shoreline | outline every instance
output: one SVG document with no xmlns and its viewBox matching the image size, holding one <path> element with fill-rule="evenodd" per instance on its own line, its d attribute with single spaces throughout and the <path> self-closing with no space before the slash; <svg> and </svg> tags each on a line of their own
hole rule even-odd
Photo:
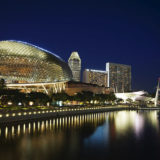
<svg viewBox="0 0 160 160">
<path fill-rule="evenodd" d="M 126 105 L 118 105 L 114 106 L 101 107 L 79 108 L 75 108 L 63 109 L 55 110 L 51 109 L 45 110 L 40 110 L 34 111 L 36 110 L 30 111 L 18 111 L 14 112 L 14 111 L 6 113 L 1 113 L 0 116 L 0 123 L 7 123 L 23 121 L 31 120 L 35 120 L 47 118 L 56 118 L 66 116 L 78 115 L 83 114 L 97 113 L 106 112 L 118 111 L 127 110 L 138 110 L 136 111 L 143 110 L 150 110 L 148 111 L 155 110 L 160 110 L 160 108 L 154 107 L 143 108 L 130 106 Z"/>
</svg>

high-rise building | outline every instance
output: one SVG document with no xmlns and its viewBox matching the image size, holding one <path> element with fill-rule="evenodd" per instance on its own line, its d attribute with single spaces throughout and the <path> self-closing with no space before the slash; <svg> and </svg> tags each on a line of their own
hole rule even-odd
<svg viewBox="0 0 160 160">
<path fill-rule="evenodd" d="M 89 69 L 85 69 L 83 73 L 83 82 L 86 83 L 95 84 L 99 86 L 102 86 L 107 87 L 107 81 L 108 77 L 107 79 L 108 76 L 106 71 L 96 70 Z"/>
<path fill-rule="evenodd" d="M 108 94 L 113 92 L 113 89 L 107 87 L 99 86 L 95 84 L 84 83 L 82 82 L 76 82 L 71 81 L 67 82 L 65 87 L 65 91 L 68 95 L 72 96 L 76 94 L 84 91 L 87 92 L 93 92 L 95 94 Z"/>
<path fill-rule="evenodd" d="M 108 74 L 108 84 L 107 86 L 112 88 L 116 91 L 114 92 L 126 92 L 131 91 L 131 66 L 122 64 L 110 63 L 106 63 L 106 70 Z"/>
<path fill-rule="evenodd" d="M 78 52 L 72 52 L 71 55 L 68 60 L 68 63 L 70 67 L 72 72 L 74 82 L 75 81 L 80 81 L 81 69 L 81 60 L 79 56 Z"/>
</svg>

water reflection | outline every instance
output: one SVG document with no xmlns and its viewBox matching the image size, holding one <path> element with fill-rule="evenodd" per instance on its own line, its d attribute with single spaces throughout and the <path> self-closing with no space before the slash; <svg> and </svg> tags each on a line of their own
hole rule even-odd
<svg viewBox="0 0 160 160">
<path fill-rule="evenodd" d="M 34 135 L 46 133 L 50 132 L 52 133 L 62 131 L 60 130 L 73 129 L 80 128 L 86 125 L 86 124 L 89 125 L 90 124 L 94 126 L 94 128 L 103 123 L 104 123 L 107 115 L 107 113 L 96 113 L 92 114 L 80 115 L 73 116 L 56 118 L 44 120 L 37 121 L 31 122 L 18 123 L 10 124 L 4 125 L 6 124 L 1 124 L 0 129 L 0 139 L 3 140 L 3 138 L 8 139 L 10 139 L 23 136 L 24 135 Z"/>
<path fill-rule="evenodd" d="M 127 130 L 133 130 L 137 138 L 139 137 L 144 128 L 145 122 L 146 120 L 149 124 L 150 122 L 152 126 L 153 127 L 158 130 L 158 124 L 157 111 L 138 111 L 140 112 L 135 111 L 131 111 L 125 112 L 127 111 L 122 111 L 110 115 L 112 120 L 113 118 L 115 121 L 115 128 L 117 136 L 121 136 L 122 134 L 126 134 Z"/>
<path fill-rule="evenodd" d="M 160 147 L 160 135 L 159 126 L 158 111 L 119 111 L 117 112 L 97 113 L 56 118 L 48 119 L 44 119 L 36 121 L 23 122 L 19 123 L 3 124 L 0 125 L 0 159 L 7 160 L 13 159 L 20 160 L 37 160 L 46 159 L 44 160 L 53 159 L 90 159 L 88 158 L 97 159 L 108 159 L 124 158 L 124 154 L 128 159 L 137 159 L 138 154 L 142 154 L 144 156 L 146 152 L 141 149 L 146 147 L 148 150 L 151 146 L 155 150 Z M 134 156 L 129 157 L 133 151 L 135 152 Z M 148 155 L 153 153 L 151 152 L 147 152 Z M 159 152 L 154 153 L 154 155 L 159 154 Z"/>
</svg>

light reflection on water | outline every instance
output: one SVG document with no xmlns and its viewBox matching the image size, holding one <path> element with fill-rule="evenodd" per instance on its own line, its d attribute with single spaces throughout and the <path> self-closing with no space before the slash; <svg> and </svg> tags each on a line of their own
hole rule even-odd
<svg viewBox="0 0 160 160">
<path fill-rule="evenodd" d="M 138 155 L 142 154 L 143 156 L 147 153 L 142 150 L 136 149 L 143 146 L 145 150 L 144 142 L 147 148 L 154 147 L 154 151 L 158 148 L 160 147 L 160 137 L 159 126 L 158 111 L 119 111 L 117 112 L 97 113 L 64 117 L 33 121 L 17 123 L 3 124 L 0 125 L 0 159 L 7 160 L 13 159 L 20 160 L 27 160 L 56 159 L 63 159 L 65 156 L 65 159 L 88 159 L 90 158 L 95 159 L 118 158 L 122 156 L 124 159 L 124 149 L 125 151 L 125 156 L 130 159 L 135 158 L 136 160 Z M 133 150 L 136 154 L 130 158 L 130 152 L 132 153 Z M 153 140 L 148 139 L 148 135 Z M 152 155 L 160 154 L 158 152 Z M 147 156 L 148 158 L 151 156 Z"/>
<path fill-rule="evenodd" d="M 6 124 L 8 125 L 2 124 L 0 127 L 0 138 L 11 139 L 25 135 L 32 135 L 37 134 L 35 133 L 41 134 L 52 131 L 55 132 L 59 132 L 57 131 L 68 129 L 79 128 L 88 123 L 89 124 L 93 125 L 94 123 L 95 127 L 99 125 L 104 122 L 107 116 L 107 113 L 95 113 L 93 114 L 79 115 L 73 116 L 56 118 L 44 120 L 37 121 L 31 122 L 26 122 L 18 124 L 17 123 L 11 124 Z"/>
<path fill-rule="evenodd" d="M 114 114 L 115 118 L 115 127 L 116 133 L 117 135 L 124 134 L 128 129 L 132 129 L 136 136 L 138 138 L 143 130 L 145 121 L 148 121 L 149 124 L 150 122 L 155 129 L 158 129 L 158 124 L 157 111 L 144 112 L 140 112 L 138 113 L 135 111 L 131 111 L 126 113 L 126 111 L 122 111 L 120 112 L 116 112 L 118 113 Z"/>
</svg>

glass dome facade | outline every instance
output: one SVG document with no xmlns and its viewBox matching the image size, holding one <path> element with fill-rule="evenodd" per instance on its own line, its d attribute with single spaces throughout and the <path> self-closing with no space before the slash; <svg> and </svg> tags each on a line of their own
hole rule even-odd
<svg viewBox="0 0 160 160">
<path fill-rule="evenodd" d="M 7 83 L 38 83 L 42 82 L 46 83 L 59 82 L 63 82 L 68 81 L 72 79 L 72 73 L 67 63 L 64 62 L 61 58 L 54 54 L 48 51 L 33 45 L 24 42 L 18 41 L 0 41 L 0 78 L 4 78 Z"/>
</svg>

